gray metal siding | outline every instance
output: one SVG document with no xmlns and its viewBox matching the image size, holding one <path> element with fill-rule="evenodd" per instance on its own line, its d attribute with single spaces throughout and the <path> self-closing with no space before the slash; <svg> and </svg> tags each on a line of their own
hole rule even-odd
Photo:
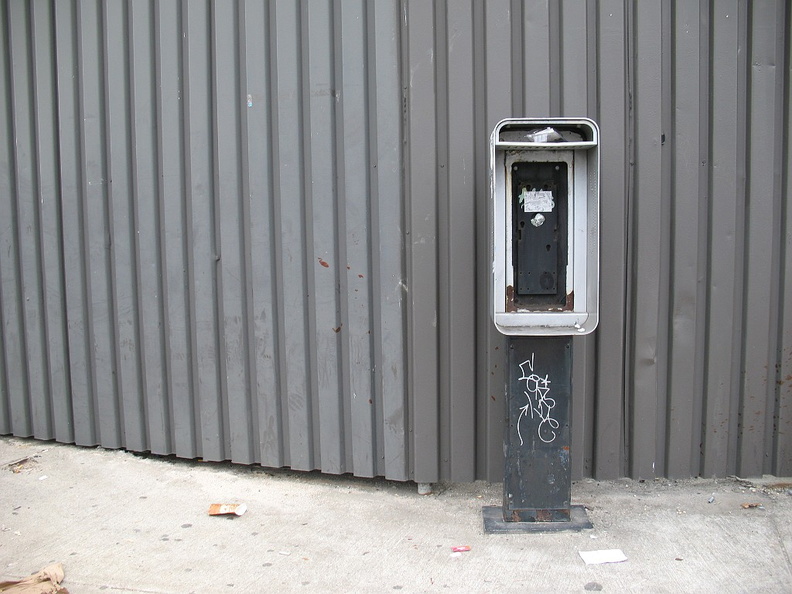
<svg viewBox="0 0 792 594">
<path fill-rule="evenodd" d="M 0 8 L 0 433 L 166 454 L 427 482 L 501 477 L 505 343 L 487 316 L 487 151 L 489 132 L 502 117 L 589 116 L 601 127 L 601 324 L 593 336 L 575 338 L 572 446 L 575 477 L 792 474 L 792 232 L 789 121 L 792 12 L 783 0 L 674 2 L 513 0 L 222 2 L 202 1 L 4 0 Z"/>
</svg>

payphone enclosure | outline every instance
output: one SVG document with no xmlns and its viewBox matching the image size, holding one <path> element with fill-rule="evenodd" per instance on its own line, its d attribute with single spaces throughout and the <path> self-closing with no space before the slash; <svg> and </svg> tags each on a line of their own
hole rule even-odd
<svg viewBox="0 0 792 594">
<path fill-rule="evenodd" d="M 491 139 L 490 167 L 492 204 L 491 242 L 492 276 L 490 291 L 492 317 L 497 329 L 505 335 L 585 335 L 597 327 L 599 299 L 599 130 L 595 122 L 586 118 L 564 119 L 504 119 L 494 128 Z"/>
</svg>

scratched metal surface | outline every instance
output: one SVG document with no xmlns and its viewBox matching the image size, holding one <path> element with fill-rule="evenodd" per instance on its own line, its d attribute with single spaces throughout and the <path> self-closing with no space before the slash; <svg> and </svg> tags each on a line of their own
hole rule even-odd
<svg viewBox="0 0 792 594">
<path fill-rule="evenodd" d="M 502 117 L 589 116 L 602 128 L 601 323 L 595 335 L 575 339 L 571 434 L 574 477 L 792 474 L 792 225 L 789 126 L 790 11 L 783 0 L 670 3 L 611 0 L 560 3 L 528 0 L 258 3 L 43 1 L 2 0 L 0 12 L 0 433 L 168 454 L 426 482 L 501 477 L 505 345 L 486 315 L 487 145 L 489 132 Z"/>
</svg>

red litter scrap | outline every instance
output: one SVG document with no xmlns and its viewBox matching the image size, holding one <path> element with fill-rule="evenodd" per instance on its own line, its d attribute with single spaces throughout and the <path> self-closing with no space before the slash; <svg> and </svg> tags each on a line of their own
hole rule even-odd
<svg viewBox="0 0 792 594">
<path fill-rule="evenodd" d="M 471 550 L 470 546 L 464 545 L 466 546 L 456 546 L 452 547 L 452 551 L 455 552 L 467 552 Z"/>
<path fill-rule="evenodd" d="M 226 515 L 242 516 L 247 510 L 247 505 L 243 503 L 241 504 L 212 504 L 209 509 L 208 514 L 213 516 Z"/>
</svg>

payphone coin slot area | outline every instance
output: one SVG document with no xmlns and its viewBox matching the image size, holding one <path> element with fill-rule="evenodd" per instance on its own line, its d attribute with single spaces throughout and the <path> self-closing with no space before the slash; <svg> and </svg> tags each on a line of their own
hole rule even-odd
<svg viewBox="0 0 792 594">
<path fill-rule="evenodd" d="M 557 306 L 566 306 L 566 271 L 568 260 L 568 210 L 567 163 L 558 161 L 548 162 L 527 161 L 512 163 L 512 182 L 513 260 L 516 289 L 514 297 L 516 307 Z"/>
</svg>

